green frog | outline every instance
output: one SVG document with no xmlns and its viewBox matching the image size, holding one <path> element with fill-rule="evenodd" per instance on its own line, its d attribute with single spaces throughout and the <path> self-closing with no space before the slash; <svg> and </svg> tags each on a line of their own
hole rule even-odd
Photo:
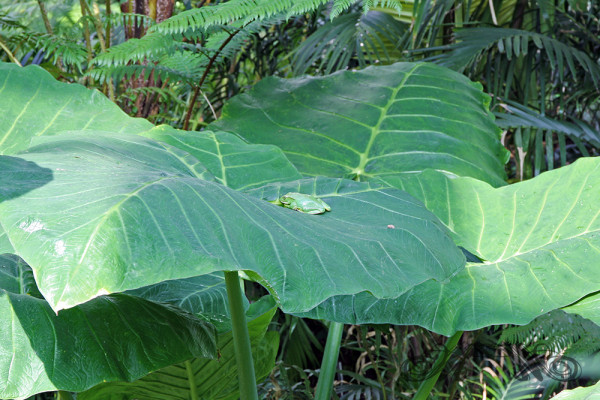
<svg viewBox="0 0 600 400">
<path fill-rule="evenodd" d="M 298 211 L 309 214 L 321 214 L 331 210 L 330 206 L 322 200 L 314 196 L 295 192 L 289 192 L 280 198 L 279 200 L 283 207 L 289 208 Z"/>
</svg>

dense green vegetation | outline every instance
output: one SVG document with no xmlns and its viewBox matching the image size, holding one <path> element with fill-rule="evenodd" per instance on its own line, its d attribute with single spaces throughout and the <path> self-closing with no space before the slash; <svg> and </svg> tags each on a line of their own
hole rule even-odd
<svg viewBox="0 0 600 400">
<path fill-rule="evenodd" d="M 277 0 L 183 1 L 0 1 L 0 398 L 155 399 L 366 399 L 583 398 L 598 393 L 600 326 L 600 158 L 599 94 L 600 10 L 597 3 L 575 0 L 421 1 Z M 302 213 L 282 206 L 281 196 L 301 192 L 293 203 Z"/>
</svg>

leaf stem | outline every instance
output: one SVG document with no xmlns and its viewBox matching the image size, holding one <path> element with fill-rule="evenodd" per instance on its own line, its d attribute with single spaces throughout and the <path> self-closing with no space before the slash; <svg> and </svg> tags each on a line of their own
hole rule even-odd
<svg viewBox="0 0 600 400">
<path fill-rule="evenodd" d="M 37 0 L 40 10 L 42 17 L 46 30 L 49 35 L 53 35 L 53 30 L 47 15 L 47 12 L 44 5 L 42 0 Z"/>
<path fill-rule="evenodd" d="M 229 34 L 229 36 L 221 45 L 209 61 L 199 82 L 195 89 L 186 114 L 184 121 L 183 130 L 188 130 L 190 118 L 196 101 L 199 94 L 206 78 L 217 58 L 221 53 L 226 46 L 233 38 L 236 34 L 240 32 L 242 28 L 234 32 Z"/>
<path fill-rule="evenodd" d="M 344 323 L 331 322 L 328 334 L 322 362 L 315 395 L 315 400 L 329 400 L 331 396 L 336 369 L 344 326 Z"/>
<path fill-rule="evenodd" d="M 245 313 L 243 305 L 243 293 L 240 284 L 239 276 L 237 271 L 224 271 L 226 285 L 231 316 L 233 338 L 237 364 L 241 400 L 258 400 L 254 367 Z"/>
<path fill-rule="evenodd" d="M 56 394 L 56 400 L 73 400 L 73 395 L 70 393 L 72 392 L 64 391 L 58 391 Z"/>
<path fill-rule="evenodd" d="M 190 400 L 199 400 L 198 396 L 196 383 L 194 379 L 194 376 L 191 364 L 192 363 L 188 360 L 184 362 L 186 370 L 190 391 Z"/>
<path fill-rule="evenodd" d="M 433 374 L 429 378 L 422 382 L 412 400 L 424 400 L 428 399 L 432 390 L 449 358 L 459 341 L 464 331 L 459 331 L 447 340 L 444 346 L 444 350 L 440 352 L 440 353 L 432 368 Z"/>
<path fill-rule="evenodd" d="M 382 399 L 387 400 L 387 395 L 386 388 L 383 381 L 381 374 L 378 367 L 378 360 L 375 360 L 370 349 L 370 345 L 367 341 L 367 338 L 362 339 L 361 328 L 359 325 L 357 328 L 357 337 L 359 346 L 361 346 L 365 349 L 374 371 L 376 375 L 377 380 L 381 388 L 382 392 Z"/>
<path fill-rule="evenodd" d="M 22 67 L 22 66 L 18 59 L 16 59 L 16 58 L 9 49 L 0 38 L 0 49 L 4 50 L 7 54 L 10 60 L 19 66 Z"/>
<path fill-rule="evenodd" d="M 82 16 L 82 21 L 84 28 L 84 36 L 86 44 L 87 52 L 87 57 L 88 63 L 90 63 L 92 59 L 92 47 L 89 27 L 87 19 L 85 18 L 86 14 L 86 7 L 85 0 L 80 0 L 80 5 Z"/>
</svg>

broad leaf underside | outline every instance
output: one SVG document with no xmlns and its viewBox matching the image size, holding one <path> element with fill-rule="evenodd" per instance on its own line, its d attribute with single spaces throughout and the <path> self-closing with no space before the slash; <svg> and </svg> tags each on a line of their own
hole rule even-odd
<svg viewBox="0 0 600 400">
<path fill-rule="evenodd" d="M 225 332 L 218 336 L 218 346 L 219 356 L 218 360 L 196 359 L 191 360 L 189 364 L 179 364 L 170 366 L 148 375 L 135 382 L 118 382 L 99 385 L 85 392 L 78 394 L 78 400 L 103 400 L 109 398 L 113 400 L 141 399 L 148 400 L 187 400 L 191 398 L 190 387 L 195 387 L 196 398 L 221 400 L 226 399 L 234 400 L 239 398 L 238 373 L 232 336 L 231 332 Z M 271 307 L 255 315 L 255 309 L 263 307 L 260 303 L 253 303 L 248 313 L 248 327 L 252 350 L 257 382 L 263 381 L 273 369 L 279 345 L 279 334 L 274 331 L 267 332 L 267 328 L 276 310 L 271 302 Z"/>
<path fill-rule="evenodd" d="M 207 320 L 216 326 L 219 332 L 231 330 L 229 306 L 223 272 L 215 272 L 201 276 L 184 279 L 169 280 L 142 288 L 127 291 L 126 294 L 152 301 L 174 305 L 188 312 Z M 248 300 L 243 298 L 245 309 L 249 304 Z"/>
<path fill-rule="evenodd" d="M 30 270 L 17 256 L 0 255 L 0 322 L 0 381 L 0 398 L 25 398 L 39 392 L 55 390 L 82 391 L 104 381 L 132 381 L 160 368 L 194 357 L 214 357 L 216 352 L 214 328 L 201 320 L 174 308 L 126 295 L 118 294 L 99 298 L 56 315 L 43 299 L 34 297 L 39 295 Z"/>
<path fill-rule="evenodd" d="M 398 174 L 419 172 L 427 168 L 433 168 L 460 176 L 470 176 L 497 186 L 505 184 L 504 165 L 510 156 L 499 140 L 499 131 L 488 108 L 489 97 L 482 92 L 480 87 L 458 73 L 430 64 L 398 63 L 390 66 L 372 67 L 359 71 L 346 71 L 323 77 L 307 77 L 292 79 L 265 78 L 247 93 L 234 97 L 225 106 L 222 117 L 212 125 L 217 128 L 236 133 L 251 142 L 274 144 L 280 147 L 301 173 L 312 176 L 357 177 L 361 180 Z"/>
</svg>

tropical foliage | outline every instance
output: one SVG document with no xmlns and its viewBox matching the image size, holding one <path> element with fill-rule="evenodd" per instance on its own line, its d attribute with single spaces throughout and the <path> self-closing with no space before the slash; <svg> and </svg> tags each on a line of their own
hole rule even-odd
<svg viewBox="0 0 600 400">
<path fill-rule="evenodd" d="M 600 164 L 597 114 L 599 77 L 597 4 L 572 1 L 513 2 L 291 0 L 199 2 L 98 2 L 0 2 L 0 99 L 0 391 L 0 398 L 24 398 L 55 390 L 58 398 L 104 399 L 297 398 L 477 398 L 549 398 L 566 387 L 597 380 L 600 211 Z M 314 216 L 281 207 L 280 197 L 291 192 L 322 198 L 332 210 Z M 596 387 L 565 391 L 557 398 L 586 398 Z"/>
</svg>

